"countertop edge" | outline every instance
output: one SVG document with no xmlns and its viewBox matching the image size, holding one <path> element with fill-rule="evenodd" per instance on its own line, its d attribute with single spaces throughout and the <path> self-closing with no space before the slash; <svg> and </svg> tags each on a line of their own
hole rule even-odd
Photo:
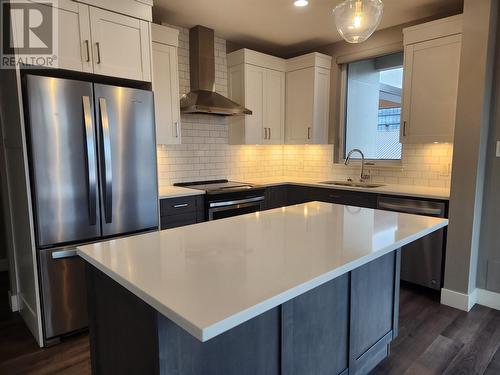
<svg viewBox="0 0 500 375">
<path fill-rule="evenodd" d="M 324 184 L 320 182 L 308 182 L 294 181 L 291 178 L 290 180 L 271 182 L 257 183 L 259 186 L 268 187 L 285 185 L 289 185 L 313 187 L 327 188 L 328 189 L 349 191 L 397 196 L 412 198 L 434 199 L 435 200 L 449 201 L 450 197 L 447 195 L 423 193 L 410 193 L 403 191 L 384 189 L 384 185 L 378 188 L 364 188 L 347 186 Z M 189 189 L 194 191 L 193 192 L 165 194 L 159 195 L 159 199 L 175 198 L 196 195 L 204 195 L 206 192 L 202 190 Z M 395 187 L 402 186 L 413 186 L 411 185 L 396 185 L 386 184 L 385 186 Z"/>
<path fill-rule="evenodd" d="M 265 183 L 261 184 L 268 187 L 272 186 L 291 185 L 327 188 L 335 190 L 342 190 L 358 192 L 380 194 L 387 195 L 400 196 L 412 198 L 420 198 L 442 200 L 449 201 L 449 196 L 439 195 L 435 194 L 421 193 L 411 193 L 400 191 L 385 190 L 383 186 L 376 188 L 365 188 L 346 186 L 337 185 L 325 184 L 318 182 L 310 182 L 291 181 L 287 182 Z M 392 185 L 388 184 L 384 186 L 399 186 L 397 185 Z"/>
<path fill-rule="evenodd" d="M 135 285 L 129 282 L 91 257 L 77 247 L 77 254 L 86 261 L 155 309 L 163 315 L 185 330 L 200 341 L 205 342 L 259 315 L 344 274 L 385 255 L 448 225 L 448 220 L 444 219 L 439 223 L 427 228 L 418 233 L 408 237 L 376 252 L 357 259 L 296 286 L 246 309 L 232 315 L 204 328 L 199 327 L 183 317 L 160 302 Z"/>
<path fill-rule="evenodd" d="M 181 191 L 161 194 L 159 190 L 158 200 L 164 199 L 175 198 L 187 197 L 190 196 L 205 195 L 207 193 L 203 190 L 199 190 L 184 188 L 179 188 L 184 190 Z"/>
</svg>

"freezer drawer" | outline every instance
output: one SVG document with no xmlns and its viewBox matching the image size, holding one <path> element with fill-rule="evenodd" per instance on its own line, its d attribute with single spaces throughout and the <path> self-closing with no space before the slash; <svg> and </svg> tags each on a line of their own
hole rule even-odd
<svg viewBox="0 0 500 375">
<path fill-rule="evenodd" d="M 46 340 L 84 328 L 88 326 L 86 294 L 85 283 L 85 271 L 84 262 L 80 257 L 76 256 L 75 249 L 58 249 L 56 250 L 43 250 L 39 251 L 39 266 L 41 278 L 42 297 L 44 334 Z"/>
</svg>

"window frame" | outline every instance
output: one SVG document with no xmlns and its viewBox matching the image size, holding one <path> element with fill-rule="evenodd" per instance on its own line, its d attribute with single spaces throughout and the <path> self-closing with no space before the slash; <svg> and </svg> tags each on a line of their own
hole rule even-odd
<svg viewBox="0 0 500 375">
<path fill-rule="evenodd" d="M 368 57 L 343 63 L 339 66 L 340 72 L 340 84 L 339 107 L 339 117 L 337 133 L 338 135 L 338 139 L 337 146 L 334 157 L 334 164 L 344 165 L 346 159 L 345 144 L 347 107 L 348 65 L 357 61 L 361 61 L 376 58 L 382 56 L 400 52 L 404 50 L 399 51 L 394 51 L 390 53 L 377 56 Z M 365 165 L 369 167 L 376 168 L 401 169 L 403 165 L 404 144 L 402 144 L 401 159 L 394 160 L 384 159 L 377 159 L 365 158 Z M 361 160 L 353 157 L 352 162 L 356 164 L 360 164 Z M 403 99 L 400 105 L 403 106 Z M 403 66 L 403 75 L 404 73 L 404 64 Z"/>
</svg>

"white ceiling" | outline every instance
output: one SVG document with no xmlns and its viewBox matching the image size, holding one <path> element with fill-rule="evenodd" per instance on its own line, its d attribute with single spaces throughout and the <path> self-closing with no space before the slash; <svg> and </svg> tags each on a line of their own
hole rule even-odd
<svg viewBox="0 0 500 375">
<path fill-rule="evenodd" d="M 191 27 L 199 24 L 215 29 L 217 35 L 243 46 L 285 56 L 331 43 L 341 39 L 335 28 L 331 11 L 341 0 L 309 0 L 309 6 L 302 8 L 295 7 L 292 0 L 154 0 L 154 22 L 167 22 L 178 26 Z M 440 14 L 450 14 L 461 10 L 463 0 L 384 0 L 384 15 L 379 29 L 385 28 Z"/>
</svg>

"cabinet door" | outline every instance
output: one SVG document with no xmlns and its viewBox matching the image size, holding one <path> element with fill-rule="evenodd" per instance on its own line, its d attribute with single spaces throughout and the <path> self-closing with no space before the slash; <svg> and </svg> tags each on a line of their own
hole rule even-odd
<svg viewBox="0 0 500 375">
<path fill-rule="evenodd" d="M 405 46 L 403 106 L 403 125 L 401 129 L 401 143 L 408 143 L 449 142 L 453 140 L 455 122 L 461 43 L 461 35 L 454 35 L 446 37 Z"/>
<path fill-rule="evenodd" d="M 152 47 L 153 63 L 153 86 L 155 106 L 156 140 L 157 144 L 181 144 L 180 123 L 179 88 L 178 75 L 178 63 L 177 48 L 159 43 L 153 43 Z"/>
<path fill-rule="evenodd" d="M 245 106 L 252 111 L 252 116 L 245 116 L 245 144 L 261 144 L 265 136 L 264 122 L 265 100 L 264 96 L 266 76 L 266 69 L 250 65 L 245 65 Z"/>
<path fill-rule="evenodd" d="M 330 70 L 323 68 L 315 68 L 315 73 L 314 77 L 315 81 L 314 107 L 313 116 L 313 127 L 311 136 L 313 144 L 328 144 L 329 115 L 330 99 Z"/>
<path fill-rule="evenodd" d="M 400 255 L 399 251 L 390 253 L 352 271 L 351 275 L 350 324 L 350 357 L 349 374 L 366 374 L 384 358 L 388 355 L 387 345 L 392 341 L 393 336 L 397 330 L 397 314 L 399 301 L 398 297 L 399 293 L 399 263 Z"/>
<path fill-rule="evenodd" d="M 272 209 L 287 206 L 288 204 L 288 195 L 289 185 L 281 185 L 279 186 L 272 186 L 266 188 L 265 197 L 266 201 L 265 202 L 265 209 Z"/>
<path fill-rule="evenodd" d="M 348 366 L 349 294 L 349 275 L 345 274 L 283 304 L 282 309 L 282 373 L 289 375 L 316 374 L 345 374 Z"/>
<path fill-rule="evenodd" d="M 315 188 L 308 187 L 306 186 L 290 185 L 287 192 L 287 204 L 290 205 L 300 204 L 308 202 L 315 200 Z"/>
<path fill-rule="evenodd" d="M 264 130 L 264 139 L 263 143 L 268 144 L 282 144 L 284 140 L 285 108 L 285 73 L 272 70 L 267 70 L 265 77 L 265 90 L 264 94 L 265 100 L 264 128 L 268 128 Z"/>
<path fill-rule="evenodd" d="M 314 85 L 314 68 L 308 68 L 287 73 L 286 86 L 286 143 L 297 144 L 312 143 L 314 95 L 315 94 Z"/>
<path fill-rule="evenodd" d="M 58 34 L 58 41 L 57 64 L 58 68 L 63 69 L 82 72 L 93 72 L 92 64 L 91 37 L 89 15 L 89 6 L 66 0 L 59 0 L 57 3 L 56 12 L 58 19 L 58 27 L 60 31 Z"/>
<path fill-rule="evenodd" d="M 134 18 L 92 7 L 90 9 L 90 19 L 92 34 L 92 43 L 94 62 L 94 72 L 98 74 L 136 80 L 147 81 L 151 81 L 151 66 L 150 55 L 151 47 L 149 27 L 148 23 Z"/>
</svg>

